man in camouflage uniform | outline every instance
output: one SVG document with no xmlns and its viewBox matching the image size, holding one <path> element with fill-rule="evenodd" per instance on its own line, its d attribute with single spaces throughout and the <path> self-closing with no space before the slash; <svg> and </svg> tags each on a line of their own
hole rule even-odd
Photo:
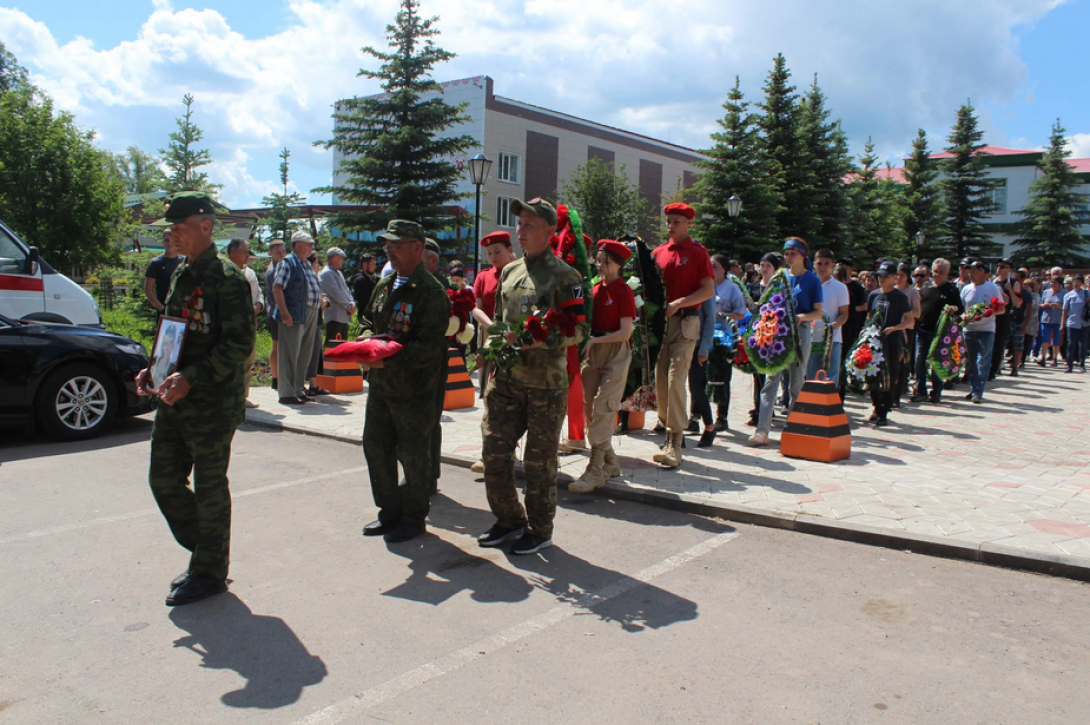
<svg viewBox="0 0 1090 725">
<path fill-rule="evenodd" d="M 165 308 L 166 316 L 186 319 L 187 324 L 177 369 L 154 391 L 146 369 L 137 376 L 138 392 L 160 396 L 151 438 L 150 483 L 153 494 L 177 541 L 192 553 L 187 571 L 172 581 L 167 606 L 185 605 L 226 590 L 230 545 L 231 499 L 227 474 L 234 431 L 245 419 L 244 368 L 255 340 L 250 286 L 238 268 L 219 257 L 211 236 L 215 221 L 213 201 L 201 192 L 180 192 L 171 198 L 164 217 L 187 260 L 175 270 Z M 189 473 L 193 473 L 193 487 L 189 489 Z"/>
<path fill-rule="evenodd" d="M 393 220 L 380 237 L 395 273 L 380 280 L 361 319 L 361 336 L 389 335 L 404 347 L 395 355 L 369 365 L 369 384 L 363 442 L 375 503 L 379 510 L 378 519 L 363 528 L 364 536 L 383 535 L 387 542 L 407 541 L 424 533 L 429 507 L 429 495 L 434 479 L 431 438 L 438 421 L 435 394 L 446 359 L 446 333 L 451 305 L 444 289 L 422 262 L 425 236 L 422 227 L 413 221 Z M 397 464 L 401 464 L 407 485 L 398 487 Z"/>
<path fill-rule="evenodd" d="M 511 201 L 511 214 L 518 217 L 517 235 L 525 256 L 507 265 L 500 276 L 494 320 L 512 324 L 536 310 L 571 312 L 580 320 L 574 337 L 562 337 L 557 344 L 536 343 L 520 351 L 520 361 L 508 371 L 497 371 L 485 392 L 486 410 L 482 425 L 484 473 L 488 503 L 498 522 L 487 532 L 478 537 L 479 546 L 493 547 L 515 538 L 512 554 L 531 554 L 550 546 L 556 505 L 557 453 L 562 424 L 567 410 L 568 381 L 566 348 L 579 342 L 586 333 L 581 275 L 554 255 L 548 243 L 557 223 L 557 212 L 551 204 L 539 198 L 527 202 Z M 524 461 L 526 480 L 525 510 L 516 491 L 513 458 L 516 446 L 525 431 L 527 439 Z"/>
</svg>

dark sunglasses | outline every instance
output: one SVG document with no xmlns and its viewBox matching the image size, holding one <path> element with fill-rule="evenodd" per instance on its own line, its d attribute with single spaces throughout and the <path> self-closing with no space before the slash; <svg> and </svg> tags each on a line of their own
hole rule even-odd
<svg viewBox="0 0 1090 725">
<path fill-rule="evenodd" d="M 927 277 L 929 275 L 921 273 L 917 273 L 919 274 L 915 274 L 912 276 L 916 279 L 922 279 Z"/>
</svg>

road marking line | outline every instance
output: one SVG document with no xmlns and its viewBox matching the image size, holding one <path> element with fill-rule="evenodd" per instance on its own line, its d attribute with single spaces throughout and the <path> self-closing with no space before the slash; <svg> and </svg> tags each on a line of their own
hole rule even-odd
<svg viewBox="0 0 1090 725">
<path fill-rule="evenodd" d="M 118 522 L 160 513 L 158 509 L 151 508 L 123 514 L 98 518 L 82 522 L 41 529 L 0 539 L 0 546 L 12 543 L 31 540 L 45 536 L 70 532 L 104 524 Z M 366 465 L 359 467 L 311 476 L 291 481 L 277 483 L 232 493 L 232 500 L 338 477 L 367 471 Z"/>
<path fill-rule="evenodd" d="M 367 690 L 344 699 L 297 721 L 293 725 L 332 725 L 343 721 L 362 711 L 377 706 L 430 681 L 457 670 L 470 663 L 561 622 L 585 610 L 601 604 L 674 570 L 714 550 L 737 536 L 737 531 L 714 536 L 688 549 L 608 586 L 596 593 L 588 592 L 572 602 L 558 605 L 543 613 L 468 646 L 450 653 Z"/>
</svg>

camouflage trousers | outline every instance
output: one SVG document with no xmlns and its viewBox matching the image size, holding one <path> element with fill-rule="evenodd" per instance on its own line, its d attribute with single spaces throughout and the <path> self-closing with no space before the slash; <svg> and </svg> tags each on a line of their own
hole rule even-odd
<svg viewBox="0 0 1090 725">
<path fill-rule="evenodd" d="M 162 427 L 156 423 L 152 430 L 149 481 L 153 495 L 177 542 L 191 552 L 189 570 L 190 576 L 224 580 L 228 575 L 232 503 L 227 476 L 234 430 L 207 432 Z M 189 480 L 192 472 L 192 488 Z"/>
<path fill-rule="evenodd" d="M 424 394 L 407 398 L 389 399 L 372 393 L 368 395 L 363 433 L 363 450 L 368 467 L 374 501 L 379 510 L 379 520 L 386 524 L 405 519 L 423 524 L 430 510 L 429 495 L 435 481 L 432 460 L 432 441 L 438 413 L 433 390 L 428 390 Z M 403 470 L 406 486 L 399 486 L 398 469 L 399 462 Z"/>
<path fill-rule="evenodd" d="M 488 503 L 500 526 L 511 528 L 527 527 L 530 533 L 546 538 L 551 538 L 556 507 L 557 458 L 560 435 L 567 407 L 567 388 L 553 390 L 532 388 L 495 378 L 490 383 L 485 395 L 486 409 L 482 424 L 484 475 Z M 528 436 L 523 460 L 526 478 L 525 509 L 519 499 L 515 481 L 514 464 L 515 447 L 524 433 Z"/>
</svg>

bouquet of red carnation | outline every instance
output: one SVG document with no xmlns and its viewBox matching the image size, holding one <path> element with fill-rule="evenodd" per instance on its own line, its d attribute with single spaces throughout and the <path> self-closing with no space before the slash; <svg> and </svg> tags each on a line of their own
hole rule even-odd
<svg viewBox="0 0 1090 725">
<path fill-rule="evenodd" d="M 475 297 L 473 291 L 468 289 L 460 290 L 447 290 L 451 305 L 451 315 L 446 334 L 452 341 L 462 344 L 468 344 L 475 334 L 475 327 L 469 323 L 469 319 L 475 306 Z"/>
<path fill-rule="evenodd" d="M 488 346 L 483 351 L 484 358 L 495 363 L 498 369 L 505 371 L 509 370 L 521 361 L 520 351 L 537 343 L 544 343 L 554 347 L 558 346 L 563 338 L 575 336 L 579 321 L 577 316 L 570 312 L 550 309 L 544 312 L 537 310 L 515 323 L 497 322 L 488 328 L 489 338 Z M 516 333 L 513 343 L 508 340 L 509 333 Z"/>
<path fill-rule="evenodd" d="M 969 307 L 964 314 L 963 319 L 965 323 L 974 322 L 978 322 L 984 319 L 993 317 L 1003 307 L 1003 301 L 998 297 L 993 297 L 988 303 L 980 302 L 974 304 Z"/>
</svg>

